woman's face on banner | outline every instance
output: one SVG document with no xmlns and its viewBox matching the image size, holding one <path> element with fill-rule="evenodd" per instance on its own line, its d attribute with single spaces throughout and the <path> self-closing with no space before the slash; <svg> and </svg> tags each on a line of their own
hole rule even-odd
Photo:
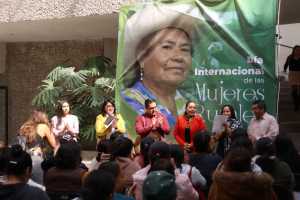
<svg viewBox="0 0 300 200">
<path fill-rule="evenodd" d="M 178 87 L 184 82 L 188 75 L 192 60 L 190 46 L 189 38 L 185 32 L 179 29 L 175 28 L 166 28 L 159 31 L 158 32 L 152 42 L 152 45 L 148 53 L 145 57 L 140 63 L 140 67 L 144 69 L 144 79 L 149 85 L 152 81 L 156 86 L 158 82 L 159 83 L 164 83 L 176 87 Z"/>
</svg>

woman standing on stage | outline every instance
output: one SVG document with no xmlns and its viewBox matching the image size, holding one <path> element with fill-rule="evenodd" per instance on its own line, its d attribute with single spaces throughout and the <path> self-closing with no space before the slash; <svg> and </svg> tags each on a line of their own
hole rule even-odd
<svg viewBox="0 0 300 200">
<path fill-rule="evenodd" d="M 102 139 L 109 139 L 111 134 L 112 133 L 117 131 L 122 133 L 124 134 L 126 130 L 125 129 L 124 122 L 122 117 L 121 114 L 117 113 L 116 113 L 114 101 L 110 99 L 106 99 L 103 104 L 101 109 L 102 113 L 103 114 L 98 115 L 96 120 L 96 124 L 95 126 L 98 137 L 97 143 Z M 112 115 L 118 118 L 119 119 L 117 123 L 113 123 L 108 127 L 104 124 L 106 120 L 109 115 Z"/>
<path fill-rule="evenodd" d="M 52 119 L 53 132 L 55 136 L 56 144 L 54 155 L 55 155 L 60 145 L 59 141 L 62 137 L 64 135 L 70 135 L 73 140 L 77 141 L 76 136 L 78 135 L 79 131 L 79 122 L 77 116 L 70 114 L 70 107 L 69 103 L 65 100 L 63 100 L 59 102 L 57 113 L 57 116 L 54 116 Z"/>
<path fill-rule="evenodd" d="M 193 134 L 198 130 L 206 130 L 206 127 L 201 116 L 196 115 L 196 103 L 192 101 L 187 101 L 184 116 L 180 116 L 177 121 L 175 127 L 174 132 L 174 136 L 180 146 L 182 146 L 184 150 L 191 152 L 192 151 L 193 153 Z"/>
<path fill-rule="evenodd" d="M 224 105 L 221 110 L 221 114 L 224 115 L 228 116 L 228 118 L 227 123 L 221 124 L 225 127 L 224 131 L 219 132 L 215 134 L 214 138 L 219 141 L 219 143 L 216 152 L 220 157 L 224 158 L 226 152 L 230 150 L 232 132 L 238 128 L 242 128 L 242 125 L 240 121 L 236 119 L 235 113 L 233 107 L 230 105 Z"/>
<path fill-rule="evenodd" d="M 300 91 L 298 97 L 298 88 L 300 85 L 300 46 L 298 45 L 296 45 L 293 49 L 292 54 L 288 56 L 288 57 L 284 66 L 284 70 L 283 72 L 285 73 L 289 65 L 289 85 L 291 86 L 292 90 L 292 95 L 295 108 L 295 111 L 299 111 L 299 109 L 298 105 L 300 105 Z"/>
</svg>

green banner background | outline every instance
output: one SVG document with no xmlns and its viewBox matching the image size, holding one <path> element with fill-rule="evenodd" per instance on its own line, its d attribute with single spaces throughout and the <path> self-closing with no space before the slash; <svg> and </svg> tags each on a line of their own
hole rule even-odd
<svg viewBox="0 0 300 200">
<path fill-rule="evenodd" d="M 237 119 L 241 120 L 244 129 L 246 129 L 253 115 L 252 110 L 252 102 L 258 99 L 263 99 L 267 104 L 267 112 L 275 117 L 276 110 L 276 93 L 275 70 L 275 38 L 276 0 L 228 0 L 214 3 L 205 1 L 193 0 L 182 0 L 180 1 L 171 1 L 125 5 L 121 6 L 119 22 L 119 36 L 117 70 L 116 107 L 125 120 L 127 133 L 131 134 L 134 139 L 136 135 L 135 128 L 135 120 L 138 114 L 124 99 L 121 94 L 121 90 L 128 87 L 127 83 L 135 77 L 123 69 L 123 52 L 127 49 L 123 49 L 124 35 L 125 25 L 127 20 L 138 11 L 150 6 L 168 7 L 175 8 L 182 7 L 186 14 L 193 14 L 197 13 L 198 17 L 206 19 L 214 23 L 210 23 L 211 29 L 201 41 L 195 45 L 193 61 L 188 77 L 179 89 L 185 98 L 185 100 L 192 100 L 197 102 L 197 114 L 202 115 L 208 131 L 212 132 L 212 122 L 216 114 L 220 114 L 220 111 L 223 105 L 229 104 L 233 106 L 236 112 Z M 172 133 L 167 139 L 174 141 Z"/>
</svg>

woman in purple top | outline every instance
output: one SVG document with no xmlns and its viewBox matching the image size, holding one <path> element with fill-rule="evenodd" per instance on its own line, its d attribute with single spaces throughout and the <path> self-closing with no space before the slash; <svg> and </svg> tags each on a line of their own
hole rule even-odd
<svg viewBox="0 0 300 200">
<path fill-rule="evenodd" d="M 78 135 L 79 131 L 79 124 L 77 116 L 70 114 L 70 107 L 69 103 L 65 100 L 63 100 L 59 102 L 57 113 L 57 116 L 54 116 L 52 119 L 53 132 L 55 137 L 56 143 L 54 154 L 55 155 L 60 145 L 59 141 L 62 137 L 64 135 L 70 135 L 73 140 L 77 141 L 76 136 Z"/>
</svg>

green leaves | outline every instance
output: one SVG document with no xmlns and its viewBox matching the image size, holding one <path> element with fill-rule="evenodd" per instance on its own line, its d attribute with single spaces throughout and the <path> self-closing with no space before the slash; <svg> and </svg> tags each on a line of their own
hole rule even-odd
<svg viewBox="0 0 300 200">
<path fill-rule="evenodd" d="M 66 99 L 70 101 L 71 105 L 71 113 L 77 116 L 80 122 L 80 133 L 79 138 L 83 137 L 92 141 L 97 138 L 95 127 L 96 116 L 100 113 L 100 107 L 105 99 L 109 98 L 114 98 L 114 93 L 116 85 L 116 65 L 110 65 L 111 60 L 103 56 L 96 56 L 94 57 L 90 57 L 84 60 L 81 65 L 82 69 L 78 70 L 73 66 L 66 65 L 69 59 L 62 62 L 48 74 L 45 80 L 42 80 L 43 84 L 37 88 L 38 92 L 31 102 L 33 106 L 37 104 L 39 108 L 43 108 L 47 112 L 52 115 L 54 114 L 54 105 L 61 99 Z"/>
</svg>

